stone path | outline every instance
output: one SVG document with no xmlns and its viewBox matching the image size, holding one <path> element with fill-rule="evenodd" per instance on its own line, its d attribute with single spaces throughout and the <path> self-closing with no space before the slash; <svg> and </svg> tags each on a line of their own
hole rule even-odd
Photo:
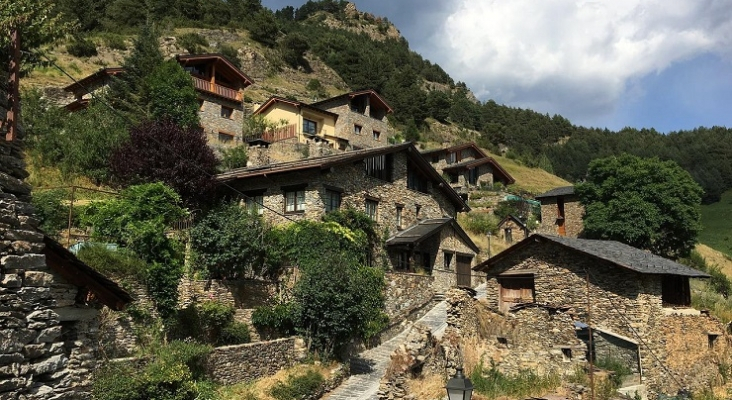
<svg viewBox="0 0 732 400">
<path fill-rule="evenodd" d="M 331 400 L 378 400 L 377 394 L 381 378 L 383 377 L 390 360 L 391 355 L 406 338 L 409 327 L 396 336 L 376 347 L 362 352 L 357 358 L 352 360 L 350 364 L 352 375 L 341 385 L 324 398 Z M 446 304 L 444 300 L 433 307 L 430 311 L 417 321 L 429 327 L 435 336 L 441 337 L 446 327 Z M 485 297 L 485 284 L 476 288 L 478 298 Z"/>
</svg>

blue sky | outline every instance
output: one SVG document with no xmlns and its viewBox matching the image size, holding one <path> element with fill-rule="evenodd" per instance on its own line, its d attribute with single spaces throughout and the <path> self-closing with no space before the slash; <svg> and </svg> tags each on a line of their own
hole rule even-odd
<svg viewBox="0 0 732 400">
<path fill-rule="evenodd" d="M 618 130 L 626 126 L 653 128 L 662 132 L 716 125 L 732 127 L 732 2 L 727 0 L 466 0 L 362 0 L 354 2 L 359 10 L 386 17 L 395 24 L 412 48 L 426 58 L 439 64 L 457 81 L 464 81 L 481 100 L 492 99 L 499 103 L 567 117 L 575 124 Z M 300 6 L 304 0 L 262 0 L 263 5 L 275 10 L 287 5 Z"/>
</svg>

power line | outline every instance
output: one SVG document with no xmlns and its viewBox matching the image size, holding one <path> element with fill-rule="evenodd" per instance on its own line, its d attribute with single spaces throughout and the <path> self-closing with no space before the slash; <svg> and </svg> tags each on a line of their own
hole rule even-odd
<svg viewBox="0 0 732 400">
<path fill-rule="evenodd" d="M 96 101 L 98 101 L 119 117 L 123 119 L 128 125 L 133 126 L 133 122 L 125 115 L 114 108 L 100 97 L 96 95 L 86 86 L 82 84 L 62 68 L 44 54 L 40 53 L 35 53 L 27 51 L 23 51 L 24 53 L 42 57 L 48 61 L 53 66 L 79 86 Z M 219 182 L 219 184 L 225 187 L 244 199 L 252 201 L 258 206 L 271 212 L 291 222 L 296 222 L 298 221 L 270 207 L 265 205 L 263 201 L 260 203 L 254 198 L 243 193 L 225 182 Z M 176 157 L 182 158 L 169 146 L 165 143 L 152 136 L 152 140 L 157 144 L 171 153 Z M 215 180 L 215 175 L 208 172 L 195 163 L 191 163 L 194 168 L 211 178 Z"/>
</svg>

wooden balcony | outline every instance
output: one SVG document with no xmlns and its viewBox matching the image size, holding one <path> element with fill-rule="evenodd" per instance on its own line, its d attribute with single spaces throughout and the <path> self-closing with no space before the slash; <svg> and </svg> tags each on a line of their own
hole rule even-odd
<svg viewBox="0 0 732 400">
<path fill-rule="evenodd" d="M 289 139 L 297 137 L 297 125 L 291 124 L 271 130 L 266 131 L 260 134 L 251 135 L 246 137 L 245 140 L 248 141 L 259 139 L 272 143 Z"/>
<path fill-rule="evenodd" d="M 240 102 L 242 101 L 242 94 L 240 91 L 224 86 L 223 86 L 195 76 L 191 76 L 193 80 L 195 89 L 221 97 L 226 99 L 235 101 Z"/>
</svg>

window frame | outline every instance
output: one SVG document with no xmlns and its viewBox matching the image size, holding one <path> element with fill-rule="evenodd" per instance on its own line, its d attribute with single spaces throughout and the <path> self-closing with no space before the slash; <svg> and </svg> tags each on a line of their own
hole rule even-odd
<svg viewBox="0 0 732 400">
<path fill-rule="evenodd" d="M 264 201 L 264 196 L 262 192 L 258 194 L 252 194 L 246 195 L 245 202 L 245 207 L 247 211 L 255 213 L 258 215 L 263 215 L 263 211 L 264 209 L 263 205 Z"/>
<path fill-rule="evenodd" d="M 364 203 L 365 211 L 366 215 L 374 221 L 377 221 L 378 217 L 378 210 L 379 200 L 372 198 L 366 198 Z"/>
<path fill-rule="evenodd" d="M 375 141 L 381 141 L 381 132 L 379 131 L 374 130 L 373 132 L 372 130 L 372 136 Z"/>
<path fill-rule="evenodd" d="M 325 212 L 328 213 L 339 210 L 341 206 L 342 200 L 342 191 L 331 188 L 325 188 L 325 196 L 324 200 L 325 206 Z M 337 199 L 337 205 L 334 206 L 333 201 L 335 199 Z"/>
<path fill-rule="evenodd" d="M 313 135 L 317 135 L 318 127 L 318 122 L 310 119 L 304 118 L 303 117 L 302 133 L 305 134 Z M 312 126 L 312 132 L 306 127 L 309 127 Z"/>
<path fill-rule="evenodd" d="M 403 228 L 403 214 L 404 206 L 402 205 L 396 205 L 395 215 L 396 221 L 396 226 L 397 230 L 402 230 Z"/>
<path fill-rule="evenodd" d="M 222 131 L 218 131 L 217 134 L 217 140 L 222 143 L 230 143 L 234 142 L 235 138 L 235 135 L 227 132 Z"/>
<path fill-rule="evenodd" d="M 305 211 L 305 188 L 292 188 L 288 189 L 283 189 L 284 205 L 284 209 L 285 213 L 301 213 Z"/>
<path fill-rule="evenodd" d="M 363 126 L 358 124 L 354 124 L 353 131 L 354 134 L 357 135 L 361 135 L 363 131 Z"/>
<path fill-rule="evenodd" d="M 444 269 L 449 271 L 453 270 L 452 265 L 452 261 L 455 257 L 455 253 L 450 251 L 443 251 L 443 267 Z"/>
<path fill-rule="evenodd" d="M 231 107 L 221 105 L 220 116 L 223 118 L 229 119 L 233 119 L 233 115 L 234 109 Z"/>
</svg>

